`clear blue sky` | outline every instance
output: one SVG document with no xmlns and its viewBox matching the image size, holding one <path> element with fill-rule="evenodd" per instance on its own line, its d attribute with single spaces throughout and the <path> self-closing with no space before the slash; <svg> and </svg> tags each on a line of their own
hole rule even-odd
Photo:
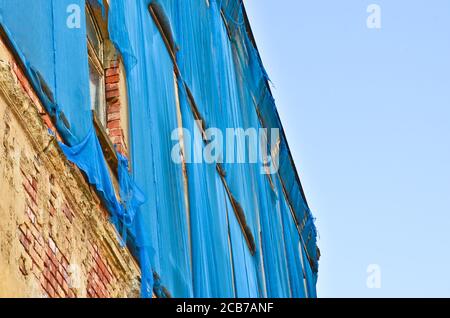
<svg viewBox="0 0 450 318">
<path fill-rule="evenodd" d="M 322 254 L 319 273 L 318 297 L 385 297 L 450 296 L 450 0 L 344 0 L 244 0 L 263 61 L 275 87 L 273 91 L 301 179 L 320 234 L 319 244 Z M 372 3 L 379 4 L 382 10 L 382 28 L 378 30 L 366 28 L 367 6 Z M 368 264 L 378 264 L 381 268 L 381 289 L 367 289 L 366 283 Z"/>
</svg>

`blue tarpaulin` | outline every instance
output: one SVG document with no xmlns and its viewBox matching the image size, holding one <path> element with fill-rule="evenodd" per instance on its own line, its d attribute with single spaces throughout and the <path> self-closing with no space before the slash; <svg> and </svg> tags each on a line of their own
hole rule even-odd
<svg viewBox="0 0 450 318">
<path fill-rule="evenodd" d="M 139 260 L 142 272 L 142 296 L 151 297 L 153 290 L 160 296 L 193 297 L 314 297 L 318 266 L 315 226 L 296 171 L 269 86 L 268 80 L 251 33 L 241 0 L 111 0 L 108 5 L 100 0 L 88 1 L 94 5 L 101 5 L 108 27 L 109 37 L 119 52 L 126 69 L 130 130 L 130 162 L 119 153 L 119 190 L 114 189 L 111 176 L 93 125 L 89 96 L 89 80 L 85 17 L 85 0 L 0 0 L 0 22 L 13 47 L 25 66 L 27 74 L 47 110 L 54 118 L 59 132 L 65 141 L 60 145 L 69 160 L 77 164 L 97 190 L 121 232 L 130 234 L 128 241 Z M 206 127 L 214 127 L 224 131 L 228 128 L 267 128 L 266 150 L 279 152 L 278 172 L 269 176 L 261 173 L 265 163 L 222 163 L 219 170 L 216 164 L 187 162 L 183 165 L 172 160 L 173 130 L 183 128 L 191 135 L 203 133 L 196 120 L 200 116 Z M 68 27 L 67 19 L 74 5 L 80 8 L 81 25 L 77 28 Z M 206 144 L 185 143 L 193 148 L 184 151 L 203 150 Z M 279 129 L 281 133 L 273 146 L 271 128 Z M 150 4 L 153 9 L 153 17 L 149 10 Z M 162 287 L 170 294 L 160 292 Z"/>
</svg>

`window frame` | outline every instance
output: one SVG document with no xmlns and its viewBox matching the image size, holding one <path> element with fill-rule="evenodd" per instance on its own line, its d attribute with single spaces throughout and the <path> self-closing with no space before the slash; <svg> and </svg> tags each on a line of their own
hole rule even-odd
<svg viewBox="0 0 450 318">
<path fill-rule="evenodd" d="M 118 175 L 118 158 L 114 146 L 108 133 L 107 124 L 107 111 L 106 88 L 106 77 L 104 57 L 105 57 L 106 40 L 103 35 L 97 19 L 93 9 L 89 3 L 86 3 L 85 9 L 86 13 L 86 24 L 90 22 L 93 27 L 99 43 L 99 51 L 97 52 L 93 43 L 92 43 L 87 30 L 86 31 L 86 39 L 88 54 L 89 80 L 89 87 L 91 79 L 90 80 L 91 67 L 93 67 L 95 72 L 101 77 L 99 91 L 101 95 L 101 106 L 104 111 L 104 116 L 98 113 L 92 102 L 91 90 L 89 91 L 90 97 L 89 99 L 91 104 L 90 106 L 94 128 L 107 163 L 114 178 L 117 179 Z"/>
<path fill-rule="evenodd" d="M 104 48 L 105 46 L 103 37 L 97 22 L 93 11 L 89 4 L 86 4 L 86 22 L 88 25 L 88 19 L 94 29 L 95 35 L 98 40 L 99 47 L 97 53 L 95 46 L 92 42 L 88 33 L 86 34 L 87 40 L 89 75 L 89 81 L 91 81 L 90 77 L 92 70 L 96 72 L 100 79 L 99 84 L 98 91 L 100 95 L 99 105 L 92 104 L 92 92 L 90 89 L 90 99 L 91 105 L 90 105 L 94 118 L 94 122 L 101 125 L 106 131 L 107 117 L 106 88 L 105 79 L 104 60 Z M 98 107 L 102 109 L 102 112 L 97 111 Z"/>
</svg>

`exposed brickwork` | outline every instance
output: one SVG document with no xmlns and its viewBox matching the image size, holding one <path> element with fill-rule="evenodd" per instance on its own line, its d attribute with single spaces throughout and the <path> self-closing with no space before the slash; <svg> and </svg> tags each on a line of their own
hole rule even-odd
<svg viewBox="0 0 450 318">
<path fill-rule="evenodd" d="M 59 297 L 72 298 L 77 296 L 77 289 L 72 287 L 72 280 L 77 278 L 70 278 L 70 263 L 66 255 L 50 235 L 47 240 L 44 239 L 45 231 L 42 225 L 37 222 L 38 218 L 38 187 L 37 176 L 39 172 L 37 169 L 31 169 L 31 174 L 24 172 L 29 170 L 25 166 L 21 168 L 21 172 L 23 179 L 22 183 L 25 196 L 25 213 L 27 217 L 26 221 L 19 226 L 19 240 L 25 251 L 31 260 L 31 267 L 27 268 L 25 261 L 19 263 L 19 269 L 23 275 L 27 276 L 31 273 L 40 281 L 41 286 L 47 297 L 54 298 Z M 89 242 L 90 257 L 92 260 L 90 263 L 94 264 L 88 275 L 87 290 L 87 296 L 104 297 L 110 296 L 106 287 L 112 283 L 113 274 L 110 265 L 105 265 L 108 261 L 101 258 L 99 248 L 95 243 L 95 250 Z M 60 206 L 57 205 L 58 197 L 56 193 L 54 177 L 51 174 L 49 182 L 51 186 L 49 190 L 49 209 L 50 219 L 54 218 L 65 217 L 72 224 L 75 217 L 73 210 L 65 200 Z M 69 234 L 59 233 L 60 238 L 64 241 L 70 243 L 71 239 L 70 232 L 66 232 Z"/>
<path fill-rule="evenodd" d="M 115 278 L 107 259 L 103 256 L 97 245 L 94 243 L 90 243 L 90 251 L 93 265 L 90 271 L 88 276 L 87 295 L 92 298 L 102 298 L 110 296 L 110 289 L 115 280 Z"/>
<path fill-rule="evenodd" d="M 57 246 L 53 239 L 49 237 L 47 245 L 44 247 L 46 252 L 45 254 L 44 269 L 41 276 L 41 285 L 49 297 L 54 298 L 58 297 L 71 298 L 76 297 L 76 289 L 72 289 L 72 282 L 69 273 L 70 269 L 69 266 L 69 262 L 66 257 Z"/>
<path fill-rule="evenodd" d="M 59 140 L 62 140 L 56 129 L 50 117 L 45 110 L 40 102 L 40 101 L 36 94 L 32 88 L 27 78 L 21 69 L 15 61 L 11 59 L 10 63 L 13 71 L 16 76 L 18 81 L 24 90 L 28 97 L 32 100 L 40 115 L 45 125 L 51 130 L 52 130 Z"/>
<path fill-rule="evenodd" d="M 119 98 L 125 93 L 120 91 L 121 69 L 118 60 L 113 60 L 105 71 L 107 111 L 107 124 L 108 132 L 112 142 L 120 153 L 127 155 L 128 150 L 123 129 L 123 120 L 121 117 L 121 111 L 122 107 L 126 107 L 128 105 L 123 105 L 123 99 Z"/>
<path fill-rule="evenodd" d="M 68 162 L 52 136 L 48 134 L 48 128 L 54 129 L 48 116 L 40 104 L 26 78 L 9 55 L 5 53 L 0 40 L 0 198 L 0 281 L 0 297 L 127 297 L 139 295 L 139 268 L 128 250 L 120 247 L 115 229 L 109 221 L 108 213 L 101 204 L 98 196 L 75 165 Z"/>
</svg>

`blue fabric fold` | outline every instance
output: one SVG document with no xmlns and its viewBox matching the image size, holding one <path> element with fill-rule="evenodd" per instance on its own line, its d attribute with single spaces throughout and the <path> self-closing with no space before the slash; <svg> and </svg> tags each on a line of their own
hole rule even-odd
<svg viewBox="0 0 450 318">
<path fill-rule="evenodd" d="M 108 210 L 116 216 L 123 218 L 124 214 L 124 207 L 120 204 L 115 192 L 110 174 L 107 167 L 107 164 L 104 158 L 101 146 L 93 128 L 92 128 L 84 140 L 77 145 L 71 147 L 59 142 L 61 148 L 68 160 L 77 165 L 86 175 L 90 184 L 94 186 L 102 198 Z"/>
</svg>

